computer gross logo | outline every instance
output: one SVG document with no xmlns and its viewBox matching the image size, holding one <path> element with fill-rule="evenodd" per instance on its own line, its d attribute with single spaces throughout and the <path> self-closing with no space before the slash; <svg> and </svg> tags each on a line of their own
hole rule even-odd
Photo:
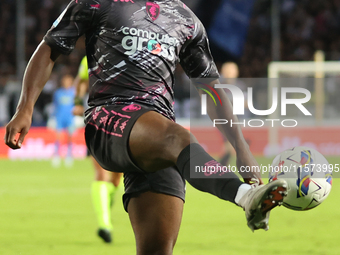
<svg viewBox="0 0 340 255">
<path fill-rule="evenodd" d="M 142 51 L 146 48 L 149 52 L 155 55 L 158 55 L 172 61 L 175 59 L 175 47 L 180 43 L 177 39 L 166 34 L 162 34 L 148 31 L 140 29 L 127 27 L 123 27 L 121 32 L 125 35 L 122 41 L 122 47 L 126 50 L 125 54 L 129 56 L 133 55 L 138 51 Z"/>
</svg>

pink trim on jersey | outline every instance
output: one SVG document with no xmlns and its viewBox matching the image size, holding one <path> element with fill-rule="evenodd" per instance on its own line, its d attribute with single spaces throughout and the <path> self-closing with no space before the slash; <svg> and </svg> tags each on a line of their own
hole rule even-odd
<svg viewBox="0 0 340 255">
<path fill-rule="evenodd" d="M 107 115 L 103 117 L 101 117 L 101 118 L 99 122 L 99 123 L 104 125 L 105 126 L 109 116 Z"/>
<path fill-rule="evenodd" d="M 120 2 L 129 2 L 134 3 L 133 0 L 120 0 Z M 118 0 L 114 0 L 114 2 L 118 2 Z"/>
<path fill-rule="evenodd" d="M 114 130 L 115 132 L 117 128 L 120 123 L 120 120 L 123 118 L 120 118 L 115 122 L 114 126 Z"/>
<path fill-rule="evenodd" d="M 109 112 L 104 108 L 101 109 L 107 114 L 109 114 Z"/>
<path fill-rule="evenodd" d="M 121 117 L 130 119 L 131 117 L 131 116 L 120 114 L 122 113 L 118 113 L 112 110 L 111 109 L 111 113 L 112 113 Z"/>
<path fill-rule="evenodd" d="M 119 137 L 122 137 L 122 134 L 118 134 L 113 132 L 110 132 L 104 129 L 105 128 L 100 128 L 99 126 L 94 123 L 89 122 L 88 124 L 94 126 L 96 129 L 101 131 L 107 134 Z"/>
<path fill-rule="evenodd" d="M 120 129 L 122 133 L 123 133 L 128 121 L 127 119 L 126 121 L 121 124 Z"/>
<path fill-rule="evenodd" d="M 95 112 L 92 117 L 92 118 L 95 122 L 96 120 L 101 112 L 102 111 L 97 111 L 99 112 Z"/>
</svg>

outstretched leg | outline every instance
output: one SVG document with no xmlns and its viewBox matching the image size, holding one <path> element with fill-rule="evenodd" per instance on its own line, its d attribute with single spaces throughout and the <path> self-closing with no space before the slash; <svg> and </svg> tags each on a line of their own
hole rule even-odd
<svg viewBox="0 0 340 255">
<path fill-rule="evenodd" d="M 150 192 L 141 193 L 138 197 L 131 198 L 128 207 L 128 211 L 131 223 L 135 234 L 137 250 L 137 255 L 171 255 L 176 242 L 182 217 L 183 205 L 183 200 L 174 196 Z"/>
<path fill-rule="evenodd" d="M 151 111 L 142 115 L 135 123 L 130 134 L 129 145 L 132 158 L 139 167 L 148 172 L 153 172 L 171 166 L 176 165 L 179 171 L 190 184 L 197 189 L 210 193 L 223 199 L 233 202 L 239 187 L 243 183 L 239 180 L 238 176 L 231 172 L 224 173 L 226 178 L 213 178 L 216 176 L 206 176 L 202 172 L 202 178 L 191 178 L 190 173 L 192 165 L 203 166 L 213 164 L 221 165 L 211 157 L 197 142 L 194 136 L 189 133 L 186 129 L 155 112 Z"/>
<path fill-rule="evenodd" d="M 218 178 L 221 172 L 200 172 L 196 178 L 192 178 L 191 174 L 195 172 L 196 166 L 206 168 L 213 166 L 223 168 L 223 166 L 211 157 L 184 128 L 155 112 L 146 112 L 137 120 L 130 133 L 129 146 L 131 156 L 137 166 L 148 172 L 152 172 L 164 168 L 171 166 L 176 165 L 179 171 L 190 184 L 197 189 L 210 193 L 220 198 L 237 204 L 241 206 L 245 209 L 249 228 L 253 230 L 261 228 L 268 229 L 269 211 L 281 203 L 286 193 L 287 184 L 283 181 L 276 180 L 269 185 L 251 189 L 251 186 L 240 181 L 236 174 L 227 171 L 223 173 L 223 178 Z M 248 163 L 253 163 L 248 151 L 245 149 L 239 150 L 239 157 L 246 158 Z M 270 207 L 267 205 L 270 200 L 272 204 Z M 245 197 L 250 199 L 241 199 Z M 279 194 L 276 190 L 280 190 Z"/>
<path fill-rule="evenodd" d="M 227 171 L 223 172 L 223 178 L 217 178 L 222 172 L 214 172 L 198 171 L 199 176 L 190 176 L 195 172 L 196 166 L 206 168 L 213 166 L 224 169 L 222 165 L 213 159 L 197 142 L 189 131 L 158 113 L 139 106 L 133 108 L 134 112 L 130 113 L 119 106 L 98 107 L 90 113 L 85 131 L 85 135 L 88 148 L 102 166 L 112 171 L 137 172 L 141 169 L 148 173 L 175 166 L 179 173 L 195 188 L 212 194 L 220 198 L 240 205 L 241 198 L 248 193 L 246 201 L 241 205 L 245 210 L 252 229 L 266 228 L 269 211 L 282 201 L 283 196 L 272 194 L 275 188 L 281 187 L 285 184 L 277 181 L 269 187 L 268 185 L 263 186 L 264 189 L 251 189 L 250 185 L 242 183 L 235 173 Z M 239 168 L 246 166 L 257 166 L 257 162 L 253 157 L 239 130 L 234 130 L 235 136 L 233 143 L 237 152 L 237 164 Z M 266 202 L 273 196 L 274 205 L 266 208 Z M 264 210 L 253 210 L 253 208 L 262 208 L 263 205 Z M 243 177 L 248 178 L 255 174 L 251 174 Z"/>
</svg>

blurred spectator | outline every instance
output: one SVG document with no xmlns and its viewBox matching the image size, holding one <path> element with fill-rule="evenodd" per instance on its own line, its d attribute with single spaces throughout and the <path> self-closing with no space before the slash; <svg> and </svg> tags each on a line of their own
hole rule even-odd
<svg viewBox="0 0 340 255">
<path fill-rule="evenodd" d="M 324 50 L 326 53 L 326 60 L 340 60 L 340 0 L 283 0 L 281 2 L 281 61 L 308 61 L 313 60 L 313 55 L 316 50 Z M 212 52 L 217 62 L 221 61 L 221 56 L 226 61 L 235 61 L 239 64 L 240 72 L 240 77 L 267 77 L 267 65 L 271 60 L 271 0 L 257 0 L 254 6 L 249 24 L 247 39 L 243 49 L 243 53 L 241 57 L 235 57 L 231 53 L 220 47 L 216 47 L 216 43 L 211 40 Z M 220 10 L 218 6 L 222 6 L 222 2 L 235 2 L 232 0 L 218 0 L 213 3 L 205 1 L 201 1 L 196 12 L 199 16 L 206 27 L 209 35 L 210 27 L 214 20 L 214 15 Z M 220 23 L 223 23 L 225 18 L 222 16 Z M 209 12 L 205 11 L 208 9 L 212 10 Z"/>
<path fill-rule="evenodd" d="M 340 54 L 340 0 L 298 0 L 282 0 L 281 5 L 281 28 L 282 36 L 281 55 L 283 61 L 312 60 L 315 50 L 322 49 L 326 52 L 327 59 L 334 60 L 339 60 Z M 267 65 L 271 61 L 270 12 L 271 0 L 256 0 L 254 6 L 249 24 L 247 39 L 243 49 L 242 57 L 236 57 L 222 48 L 215 49 L 215 43 L 211 42 L 215 58 L 223 62 L 232 60 L 238 62 L 240 69 L 240 77 L 266 77 Z M 28 60 L 50 26 L 70 0 L 26 0 L 26 16 L 25 20 L 26 30 L 26 59 Z M 0 61 L 12 67 L 12 75 L 15 74 L 15 43 L 16 5 L 15 1 L 2 1 L 0 12 L 0 55 Z M 217 0 L 212 2 L 192 0 L 184 0 L 184 2 L 198 14 L 209 32 L 211 26 L 215 22 L 213 14 L 218 12 L 220 5 L 227 6 L 235 0 Z M 77 52 L 71 64 L 77 66 L 81 59 Z M 59 63 L 70 64 L 62 62 L 66 60 L 62 57 Z M 81 51 L 79 55 L 85 53 Z"/>
<path fill-rule="evenodd" d="M 73 87 L 73 83 L 74 79 L 72 75 L 66 74 L 61 77 L 60 83 L 60 87 L 55 92 L 53 96 L 53 104 L 54 108 L 52 117 L 55 118 L 56 129 L 57 133 L 57 138 L 55 144 L 55 151 L 54 156 L 52 162 L 53 167 L 59 167 L 61 158 L 61 143 L 62 133 L 66 130 L 67 146 L 67 152 L 65 160 L 65 165 L 69 167 L 73 164 L 72 151 L 72 135 L 75 130 L 74 115 L 73 117 L 72 111 L 74 106 L 75 88 Z"/>
</svg>

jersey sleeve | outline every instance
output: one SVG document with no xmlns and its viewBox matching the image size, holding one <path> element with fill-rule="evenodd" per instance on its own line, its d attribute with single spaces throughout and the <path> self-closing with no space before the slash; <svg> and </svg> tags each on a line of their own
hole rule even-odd
<svg viewBox="0 0 340 255">
<path fill-rule="evenodd" d="M 79 67 L 78 72 L 78 76 L 79 76 L 81 80 L 87 80 L 89 79 L 88 70 L 87 57 L 85 56 L 82 60 Z"/>
<path fill-rule="evenodd" d="M 199 20 L 196 23 L 195 31 L 193 37 L 186 42 L 183 46 L 179 55 L 180 59 L 180 63 L 183 69 L 190 78 L 219 78 L 219 74 L 210 51 L 208 38 L 204 27 Z"/>
<path fill-rule="evenodd" d="M 77 39 L 92 27 L 92 23 L 95 14 L 100 7 L 96 0 L 72 0 L 66 8 L 61 14 L 44 37 L 44 41 L 52 48 L 63 54 L 70 54 L 73 49 L 74 49 Z"/>
</svg>

